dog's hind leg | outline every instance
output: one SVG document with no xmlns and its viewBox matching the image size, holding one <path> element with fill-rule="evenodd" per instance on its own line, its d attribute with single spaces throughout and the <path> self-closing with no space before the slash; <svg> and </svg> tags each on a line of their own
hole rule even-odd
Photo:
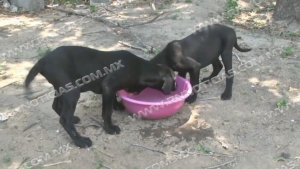
<svg viewBox="0 0 300 169">
<path fill-rule="evenodd" d="M 201 80 L 201 82 L 205 82 L 206 83 L 211 82 L 211 79 L 219 74 L 223 67 L 222 63 L 220 62 L 219 58 L 215 58 L 217 59 L 212 62 L 213 70 L 213 71 L 210 76 L 206 77 Z"/>
<path fill-rule="evenodd" d="M 232 88 L 234 76 L 232 66 L 232 47 L 225 47 L 225 49 L 221 55 L 223 63 L 225 68 L 226 82 L 226 87 L 224 91 L 221 96 L 221 99 L 224 100 L 230 100 L 232 96 Z"/>
<path fill-rule="evenodd" d="M 78 89 L 67 93 L 64 93 L 59 97 L 61 105 L 61 114 L 59 122 L 70 136 L 74 142 L 75 145 L 81 148 L 89 147 L 92 146 L 92 141 L 87 137 L 83 137 L 77 132 L 75 127 L 74 124 L 74 115 L 77 103 L 79 99 L 80 95 L 80 91 Z"/>
<path fill-rule="evenodd" d="M 58 97 L 54 99 L 52 106 L 53 110 L 60 116 L 61 116 L 62 109 L 60 103 L 59 104 L 59 100 L 60 102 L 59 97 Z M 74 124 L 78 124 L 80 122 L 80 118 L 76 116 L 74 116 L 73 119 Z"/>
</svg>

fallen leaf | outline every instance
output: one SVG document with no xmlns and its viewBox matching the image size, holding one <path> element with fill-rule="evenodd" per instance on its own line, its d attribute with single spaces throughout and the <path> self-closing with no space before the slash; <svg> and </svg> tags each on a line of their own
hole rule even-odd
<svg viewBox="0 0 300 169">
<path fill-rule="evenodd" d="M 279 161 L 284 161 L 286 160 L 282 157 L 277 157 L 279 158 L 275 158 L 274 161 L 278 162 Z"/>
<path fill-rule="evenodd" d="M 221 144 L 223 148 L 228 149 L 228 145 L 221 141 L 219 141 Z"/>
<path fill-rule="evenodd" d="M 297 88 L 289 87 L 289 91 L 298 91 L 298 89 Z"/>
</svg>

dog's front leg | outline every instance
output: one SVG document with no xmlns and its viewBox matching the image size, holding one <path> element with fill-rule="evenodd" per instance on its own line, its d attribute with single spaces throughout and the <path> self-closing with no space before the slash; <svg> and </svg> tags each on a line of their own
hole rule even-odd
<svg viewBox="0 0 300 169">
<path fill-rule="evenodd" d="M 115 95 L 113 109 L 116 110 L 125 110 L 125 108 L 123 104 L 121 103 L 123 102 L 118 102 L 117 97 L 117 95 Z"/>
<path fill-rule="evenodd" d="M 177 68 L 182 70 L 180 74 L 179 75 L 184 76 L 187 74 L 183 72 L 185 71 L 183 70 L 189 70 L 190 80 L 191 85 L 194 86 L 199 84 L 199 78 L 200 74 L 201 64 L 197 62 L 192 58 L 188 57 L 180 57 L 180 61 L 178 61 Z M 190 104 L 196 101 L 197 97 L 197 94 L 194 90 L 191 95 L 187 98 L 186 97 L 185 102 L 190 103 Z"/>
<path fill-rule="evenodd" d="M 105 82 L 103 82 L 102 85 L 102 91 L 103 89 L 102 96 L 102 102 L 103 100 L 102 109 L 102 115 L 104 122 L 104 130 L 109 134 L 119 134 L 121 130 L 120 129 L 118 126 L 114 125 L 113 125 L 111 117 L 113 112 L 113 106 L 115 99 L 116 96 L 115 95 L 116 91 L 113 90 L 113 84 Z"/>
<path fill-rule="evenodd" d="M 198 69 L 193 69 L 193 70 L 189 72 L 190 76 L 190 82 L 192 86 L 195 86 L 199 84 L 200 68 L 196 68 Z M 188 102 L 190 104 L 196 101 L 197 97 L 197 92 L 193 91 L 192 90 L 192 94 L 187 98 L 186 98 L 185 102 Z"/>
</svg>

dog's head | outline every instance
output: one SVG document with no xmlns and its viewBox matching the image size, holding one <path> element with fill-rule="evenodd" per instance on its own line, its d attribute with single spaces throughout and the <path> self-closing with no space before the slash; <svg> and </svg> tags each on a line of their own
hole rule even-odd
<svg viewBox="0 0 300 169">
<path fill-rule="evenodd" d="M 158 66 L 159 76 L 157 80 L 159 81 L 155 85 L 151 87 L 161 91 L 165 94 L 169 94 L 177 89 L 176 78 L 174 71 L 167 66 L 160 64 L 156 65 Z"/>
</svg>

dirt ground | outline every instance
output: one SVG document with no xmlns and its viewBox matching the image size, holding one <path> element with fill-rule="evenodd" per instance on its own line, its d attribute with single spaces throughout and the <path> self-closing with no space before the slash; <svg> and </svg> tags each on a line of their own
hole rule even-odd
<svg viewBox="0 0 300 169">
<path fill-rule="evenodd" d="M 63 145 L 69 144 L 70 148 L 66 151 L 46 161 L 40 161 L 40 164 L 31 168 L 68 169 L 91 169 L 95 168 L 132 169 L 158 168 L 181 169 L 217 168 L 222 169 L 232 168 L 243 169 L 284 169 L 300 168 L 300 82 L 300 71 L 299 44 L 299 38 L 295 35 L 283 36 L 273 32 L 281 30 L 270 28 L 267 24 L 270 20 L 270 12 L 252 12 L 257 8 L 248 1 L 239 1 L 243 11 L 230 25 L 227 21 L 222 23 L 234 28 L 241 39 L 237 40 L 239 44 L 253 48 L 250 52 L 242 53 L 235 51 L 244 62 L 250 61 L 241 68 L 239 60 L 233 57 L 233 64 L 236 75 L 234 79 L 232 100 L 224 101 L 218 99 L 225 88 L 225 81 L 222 80 L 200 91 L 197 101 L 192 104 L 185 104 L 179 112 L 167 119 L 155 120 L 133 120 L 130 113 L 126 112 L 114 111 L 112 118 L 114 123 L 118 125 L 122 130 L 119 135 L 107 135 L 92 118 L 102 121 L 101 115 L 102 107 L 101 97 L 90 92 L 82 94 L 76 110 L 76 115 L 81 118 L 81 122 L 76 127 L 79 133 L 90 138 L 93 142 L 93 147 L 84 149 L 77 148 L 60 124 L 58 116 L 52 109 L 52 99 L 22 111 L 16 109 L 14 114 L 0 124 L 0 169 L 16 169 L 23 162 L 20 168 L 26 168 L 25 163 L 40 156 L 44 156 Z M 39 57 L 48 47 L 52 49 L 64 45 L 77 45 L 86 46 L 101 50 L 113 50 L 122 49 L 129 50 L 141 57 L 148 59 L 155 55 L 123 46 L 117 42 L 122 41 L 137 46 L 141 46 L 134 35 L 119 29 L 118 34 L 102 23 L 86 17 L 84 21 L 75 23 L 69 30 L 58 29 L 83 17 L 49 9 L 36 13 L 8 14 L 1 5 L 0 24 L 0 52 L 4 53 L 32 40 L 45 36 L 44 43 L 39 44 L 35 40 L 33 47 L 10 57 L 0 61 L 1 66 L 0 75 L 0 113 L 6 112 L 28 102 L 23 95 L 23 82 L 29 70 L 37 61 Z M 151 23 L 129 28 L 146 44 L 153 46 L 158 50 L 162 48 L 170 41 L 183 38 L 192 33 L 197 24 L 210 22 L 209 18 L 216 17 L 224 11 L 225 2 L 205 0 L 166 2 L 158 1 L 157 10 L 168 12 L 163 19 L 159 19 Z M 134 2 L 119 5 L 115 3 L 108 7 L 114 13 L 100 9 L 94 13 L 102 15 L 107 19 L 125 25 L 148 21 L 155 17 L 153 10 L 146 1 L 141 5 Z M 52 86 L 39 74 L 31 84 L 33 90 L 39 91 Z M 198 155 L 190 154 L 179 160 L 175 150 L 183 151 L 188 149 L 198 151 Z M 289 107 L 281 110 L 275 110 L 280 99 L 284 99 L 290 103 Z M 213 69 L 209 67 L 201 70 L 200 79 L 209 75 Z M 131 145 L 136 144 L 166 152 L 167 155 L 140 147 Z M 285 58 L 282 53 L 293 45 L 293 52 Z M 277 160 L 281 156 L 285 158 Z M 85 11 L 89 9 L 79 9 Z"/>
</svg>

